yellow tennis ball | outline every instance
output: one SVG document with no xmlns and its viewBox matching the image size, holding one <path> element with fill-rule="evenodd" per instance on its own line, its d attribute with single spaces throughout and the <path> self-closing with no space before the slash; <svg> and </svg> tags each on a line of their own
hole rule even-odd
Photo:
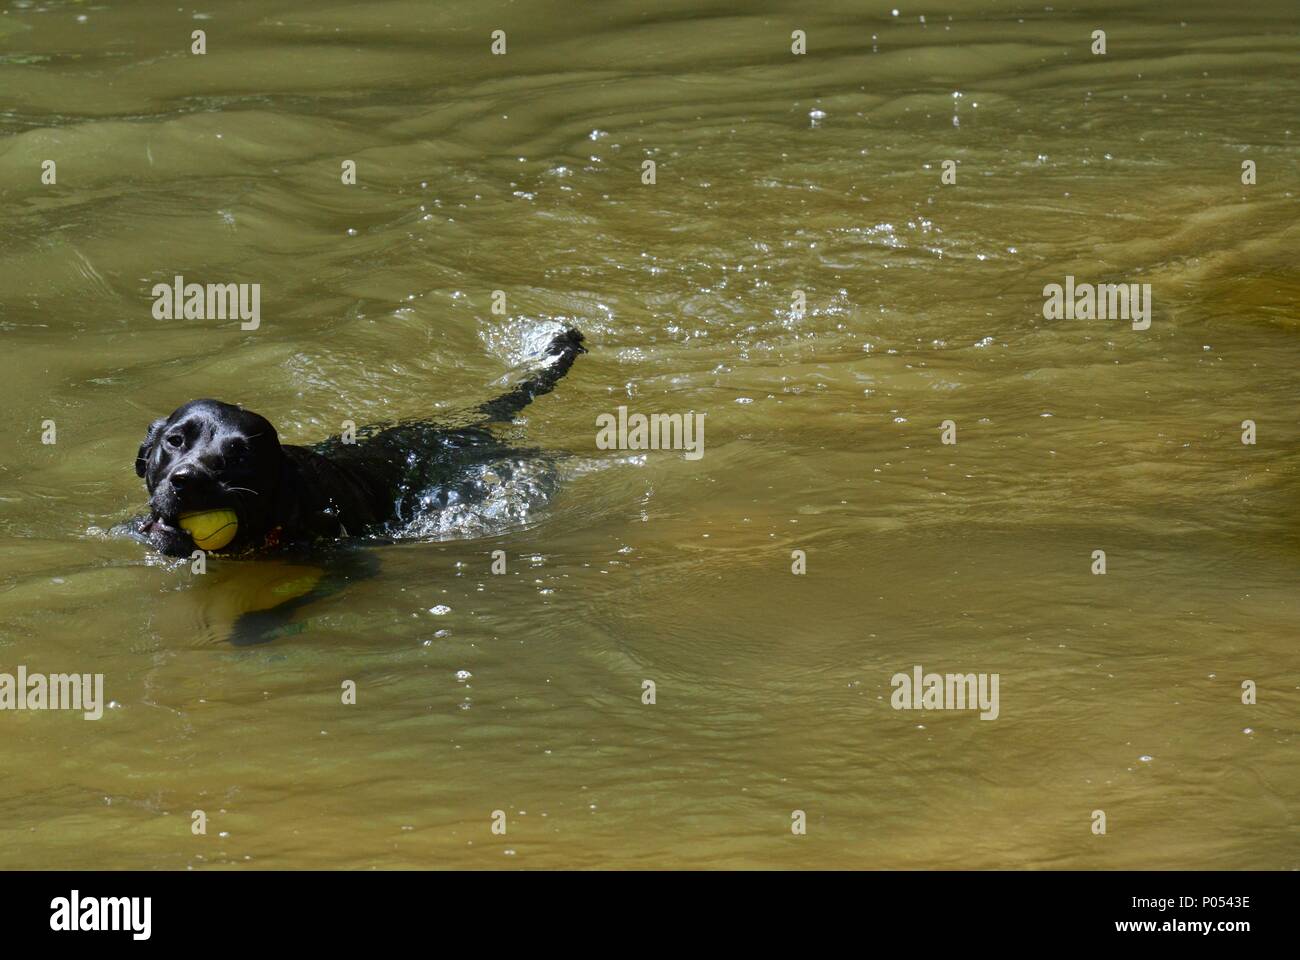
<svg viewBox="0 0 1300 960">
<path fill-rule="evenodd" d="M 223 548 L 234 539 L 238 528 L 238 519 L 235 511 L 227 509 L 217 509 L 182 514 L 179 518 L 179 526 L 191 535 L 196 545 L 202 549 L 214 551 Z"/>
</svg>

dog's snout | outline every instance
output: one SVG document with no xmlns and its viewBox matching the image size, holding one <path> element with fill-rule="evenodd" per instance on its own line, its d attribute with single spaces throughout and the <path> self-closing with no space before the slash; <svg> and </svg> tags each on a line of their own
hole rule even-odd
<svg viewBox="0 0 1300 960">
<path fill-rule="evenodd" d="M 209 479 L 208 475 L 200 471 L 193 465 L 188 464 L 179 467 L 171 472 L 168 478 L 173 488 L 179 492 L 188 489 L 192 489 L 201 485 L 205 480 Z"/>
</svg>

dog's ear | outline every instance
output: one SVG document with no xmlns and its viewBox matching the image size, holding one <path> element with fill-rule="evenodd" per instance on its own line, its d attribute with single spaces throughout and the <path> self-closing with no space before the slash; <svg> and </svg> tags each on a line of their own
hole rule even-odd
<svg viewBox="0 0 1300 960">
<path fill-rule="evenodd" d="M 149 426 L 144 440 L 138 450 L 135 465 L 137 476 L 144 478 L 147 470 L 147 458 L 162 429 L 167 422 L 166 418 L 159 418 Z"/>
</svg>

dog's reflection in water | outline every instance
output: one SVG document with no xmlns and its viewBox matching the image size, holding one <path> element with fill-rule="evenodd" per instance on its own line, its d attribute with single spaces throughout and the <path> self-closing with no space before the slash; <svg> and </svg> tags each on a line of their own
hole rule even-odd
<svg viewBox="0 0 1300 960">
<path fill-rule="evenodd" d="M 347 586 L 376 575 L 380 564 L 369 548 L 348 546 L 307 556 L 282 556 L 251 563 L 225 563 L 201 576 L 194 576 L 193 589 L 185 592 L 200 620 L 201 633 L 212 642 L 227 642 L 241 646 L 255 645 L 300 634 L 309 627 L 309 605 L 341 593 Z"/>
<path fill-rule="evenodd" d="M 209 555 L 205 576 L 194 576 L 208 636 L 240 645 L 257 644 L 302 633 L 312 613 L 305 608 L 380 573 L 380 547 L 397 542 L 466 541 L 524 529 L 534 522 L 535 514 L 550 503 L 560 478 L 556 460 L 540 451 L 510 450 L 511 456 L 465 467 L 454 483 L 429 488 L 416 496 L 417 510 L 404 524 L 393 524 L 387 536 L 356 539 L 305 549 L 280 551 L 252 562 Z"/>
</svg>

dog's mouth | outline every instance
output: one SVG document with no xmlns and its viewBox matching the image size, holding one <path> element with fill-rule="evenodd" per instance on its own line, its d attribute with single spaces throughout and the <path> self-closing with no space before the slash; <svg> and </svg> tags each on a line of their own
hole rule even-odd
<svg viewBox="0 0 1300 960">
<path fill-rule="evenodd" d="M 182 527 L 181 517 L 191 514 L 200 514 L 212 511 L 231 511 L 238 517 L 241 527 L 248 518 L 240 503 L 240 498 L 222 491 L 213 495 L 181 499 L 173 495 L 154 496 L 149 503 L 149 514 L 138 520 L 136 532 L 161 554 L 174 557 L 189 557 L 199 547 L 191 533 Z M 217 548 L 205 547 L 210 553 Z M 223 542 L 222 549 L 229 545 Z"/>
<path fill-rule="evenodd" d="M 189 533 L 180 528 L 178 518 L 161 514 L 153 510 L 150 515 L 142 520 L 139 530 L 159 552 L 169 556 L 189 556 L 196 547 Z"/>
<path fill-rule="evenodd" d="M 175 517 L 166 517 L 156 512 L 151 512 L 150 516 L 143 520 L 142 532 L 149 533 L 155 532 L 179 534 L 184 533 L 179 526 L 179 520 Z"/>
</svg>

